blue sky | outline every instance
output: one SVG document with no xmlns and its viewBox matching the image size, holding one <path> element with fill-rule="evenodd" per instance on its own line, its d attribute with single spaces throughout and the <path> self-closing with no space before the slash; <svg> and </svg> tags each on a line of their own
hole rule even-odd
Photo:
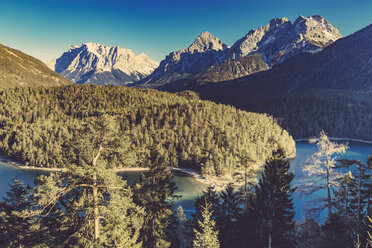
<svg viewBox="0 0 372 248">
<path fill-rule="evenodd" d="M 45 62 L 58 57 L 72 45 L 79 45 L 84 42 L 96 42 L 111 46 L 115 45 L 130 49 L 137 54 L 144 52 L 152 59 L 160 61 L 170 52 L 184 48 L 191 44 L 198 34 L 207 30 L 230 46 L 238 39 L 245 35 L 250 29 L 265 25 L 272 19 L 276 17 L 286 17 L 293 21 L 300 15 L 307 16 L 315 14 L 319 14 L 329 20 L 344 36 L 352 33 L 372 23 L 372 0 L 337 0 L 324 1 L 316 0 L 309 1 L 275 0 L 266 1 L 234 0 L 223 1 L 215 0 L 161 0 L 157 1 L 143 0 L 123 0 L 119 1 L 109 0 L 104 1 L 96 0 L 0 0 L 0 43 L 20 50 L 40 59 Z"/>
</svg>

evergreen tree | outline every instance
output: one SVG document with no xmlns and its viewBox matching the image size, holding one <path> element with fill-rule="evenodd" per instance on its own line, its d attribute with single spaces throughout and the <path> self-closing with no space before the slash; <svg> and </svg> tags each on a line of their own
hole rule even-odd
<svg viewBox="0 0 372 248">
<path fill-rule="evenodd" d="M 24 185 L 18 178 L 14 178 L 12 184 L 10 184 L 10 189 L 7 193 L 7 197 L 3 197 L 3 201 L 0 201 L 0 247 L 28 247 L 32 246 L 35 242 L 37 237 L 34 235 L 36 230 L 38 229 L 38 225 L 37 220 L 30 217 L 25 217 L 21 212 L 31 208 L 32 202 L 30 198 L 30 188 Z"/>
<path fill-rule="evenodd" d="M 298 247 L 305 248 L 318 248 L 320 243 L 320 239 L 321 229 L 318 223 L 313 220 L 315 219 L 311 218 L 306 218 L 304 222 L 303 223 L 299 225 L 298 236 Z"/>
<path fill-rule="evenodd" d="M 274 248 L 278 247 L 295 247 L 295 239 L 294 235 L 295 227 L 295 223 L 293 219 L 295 214 L 293 208 L 293 200 L 292 196 L 295 190 L 290 185 L 294 177 L 294 173 L 289 171 L 290 167 L 290 163 L 285 157 L 284 152 L 280 149 L 275 153 L 274 153 L 272 158 L 265 163 L 264 170 L 257 186 L 255 186 L 255 197 L 251 203 L 253 213 L 257 215 L 259 219 L 259 224 L 257 227 L 259 239 L 259 244 L 256 244 L 257 247 L 270 247 Z"/>
<path fill-rule="evenodd" d="M 37 200 L 37 207 L 29 215 L 34 216 L 48 216 L 57 204 L 65 210 L 66 221 L 79 219 L 80 223 L 71 227 L 75 232 L 70 235 L 65 242 L 72 246 L 79 246 L 90 247 L 95 246 L 110 247 L 114 246 L 121 247 L 141 247 L 138 237 L 140 228 L 142 224 L 142 210 L 132 202 L 132 193 L 120 176 L 111 168 L 113 163 L 118 163 L 127 160 L 123 157 L 129 153 L 130 143 L 117 132 L 115 127 L 116 123 L 114 119 L 102 115 L 82 129 L 78 137 L 66 146 L 65 155 L 67 169 L 60 173 L 52 173 L 48 176 L 41 176 L 35 196 Z"/>
<path fill-rule="evenodd" d="M 344 202 L 345 210 L 347 215 L 354 223 L 354 233 L 357 244 L 360 242 L 361 228 L 363 216 L 366 216 L 370 203 L 372 195 L 371 193 L 372 183 L 371 178 L 372 160 L 371 156 L 367 159 L 367 163 L 365 164 L 358 160 L 354 160 L 344 159 L 339 160 L 340 164 L 340 167 L 345 167 L 351 170 L 344 178 L 344 180 L 341 180 L 339 190 L 336 190 L 336 193 L 343 192 L 343 194 L 335 194 L 335 198 L 340 200 Z M 357 170 L 352 170 L 355 165 Z"/>
<path fill-rule="evenodd" d="M 332 213 L 327 219 L 327 221 L 322 225 L 321 230 L 322 230 L 321 235 L 321 242 L 320 247 L 323 248 L 337 247 L 338 248 L 349 248 L 354 246 L 353 234 L 350 231 L 350 226 L 349 228 L 350 223 L 346 222 L 344 218 L 338 213 Z"/>
<path fill-rule="evenodd" d="M 234 191 L 232 184 L 228 184 L 224 191 L 222 191 L 220 195 L 221 201 L 219 208 L 220 208 L 217 225 L 219 232 L 219 239 L 222 247 L 236 247 L 240 244 L 238 235 L 237 223 L 241 213 L 241 209 L 239 206 L 240 196 L 238 192 Z"/>
<path fill-rule="evenodd" d="M 205 202 L 205 206 L 203 207 L 202 214 L 202 218 L 198 220 L 198 228 L 194 229 L 195 237 L 193 241 L 193 247 L 196 248 L 218 248 L 220 247 L 218 239 L 218 232 L 215 228 L 215 222 L 212 218 L 211 220 L 212 213 L 211 208 L 211 204 L 206 201 Z"/>
<path fill-rule="evenodd" d="M 176 189 L 176 185 L 173 181 L 173 175 L 166 162 L 164 156 L 161 155 L 158 149 L 153 149 L 148 163 L 149 171 L 142 175 L 139 182 L 135 187 L 135 202 L 139 205 L 145 207 L 145 216 L 143 228 L 141 230 L 140 240 L 142 241 L 143 247 L 154 248 L 158 247 L 163 248 L 170 247 L 173 242 L 178 242 L 178 241 L 173 233 L 176 229 L 176 222 L 172 205 L 171 198 L 176 196 L 174 193 Z"/>
</svg>

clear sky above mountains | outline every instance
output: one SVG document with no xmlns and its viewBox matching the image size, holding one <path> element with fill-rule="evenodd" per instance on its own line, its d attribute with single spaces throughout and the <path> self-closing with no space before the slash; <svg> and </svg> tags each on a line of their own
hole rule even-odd
<svg viewBox="0 0 372 248">
<path fill-rule="evenodd" d="M 84 42 L 95 42 L 110 46 L 118 46 L 130 49 L 137 54 L 144 52 L 152 59 L 160 61 L 170 52 L 181 49 L 190 45 L 200 32 L 207 30 L 230 46 L 238 39 L 245 35 L 250 29 L 265 25 L 272 19 L 276 17 L 288 17 L 292 22 L 300 15 L 307 16 L 315 14 L 321 15 L 330 21 L 340 32 L 344 37 L 372 23 L 372 0 L 359 0 L 355 1 L 345 0 L 314 0 L 310 1 L 274 0 L 267 1 L 235 0 L 224 1 L 216 0 L 160 0 L 156 1 L 144 0 L 35 0 L 0 0 L 0 43 L 20 50 L 38 58 L 45 62 L 58 57 L 72 45 L 79 45 Z"/>
</svg>

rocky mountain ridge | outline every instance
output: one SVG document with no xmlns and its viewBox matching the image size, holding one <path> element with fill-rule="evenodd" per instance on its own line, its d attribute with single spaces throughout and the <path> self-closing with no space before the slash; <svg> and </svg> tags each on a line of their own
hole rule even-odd
<svg viewBox="0 0 372 248">
<path fill-rule="evenodd" d="M 263 59 L 270 67 L 283 62 L 295 55 L 301 53 L 315 53 L 342 37 L 337 29 L 333 27 L 329 21 L 318 15 L 314 15 L 306 18 L 301 16 L 293 23 L 286 18 L 276 18 L 270 21 L 267 25 L 259 27 L 257 30 L 253 29 L 246 35 L 233 44 L 231 48 L 212 35 L 208 32 L 202 32 L 189 47 L 176 52 L 172 52 L 161 62 L 159 67 L 149 76 L 141 82 L 151 88 L 151 84 L 157 85 L 161 85 L 182 79 L 190 75 L 194 75 L 207 68 L 218 64 L 224 61 L 236 59 L 255 53 L 260 53 Z"/>
<path fill-rule="evenodd" d="M 69 50 L 63 54 L 59 58 L 48 63 L 49 67 L 68 79 L 78 84 L 121 85 L 137 81 L 152 73 L 154 69 L 158 66 L 158 63 L 148 58 L 145 54 L 135 55 L 131 50 L 118 47 L 110 47 L 95 43 L 83 43 L 80 47 L 76 46 L 71 46 Z"/>
</svg>

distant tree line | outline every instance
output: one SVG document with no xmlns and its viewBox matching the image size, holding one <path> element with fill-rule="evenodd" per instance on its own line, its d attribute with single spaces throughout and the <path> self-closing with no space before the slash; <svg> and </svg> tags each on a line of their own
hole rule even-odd
<svg viewBox="0 0 372 248">
<path fill-rule="evenodd" d="M 369 127 L 372 122 L 372 92 L 356 92 L 329 90 L 312 90 L 314 91 L 296 92 L 285 95 L 273 97 L 251 98 L 243 102 L 230 103 L 235 106 L 250 111 L 269 114 L 277 118 L 281 126 L 287 130 L 296 138 L 304 138 L 316 136 L 324 129 L 330 137 L 355 138 L 355 139 L 372 140 L 372 129 Z"/>
</svg>

